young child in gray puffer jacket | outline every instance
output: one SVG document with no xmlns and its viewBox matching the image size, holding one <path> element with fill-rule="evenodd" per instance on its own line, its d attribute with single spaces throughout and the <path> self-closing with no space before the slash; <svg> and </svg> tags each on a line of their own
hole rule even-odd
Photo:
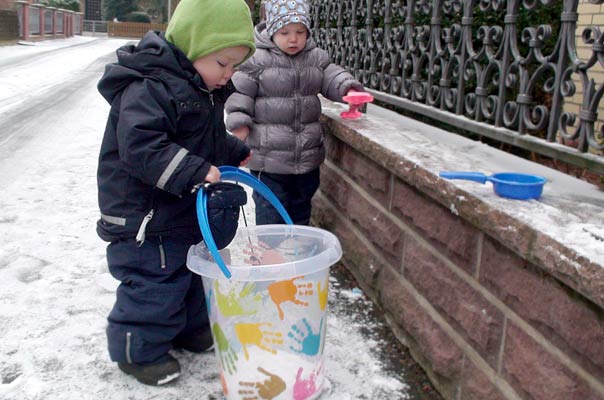
<svg viewBox="0 0 604 400">
<path fill-rule="evenodd" d="M 311 212 L 311 200 L 319 185 L 319 168 L 325 157 L 322 128 L 319 122 L 321 111 L 320 94 L 333 101 L 340 101 L 350 90 L 363 91 L 363 86 L 342 68 L 330 62 L 327 52 L 319 48 L 309 34 L 310 25 L 308 5 L 305 0 L 267 0 L 265 6 L 267 21 L 255 27 L 256 53 L 241 66 L 232 78 L 236 91 L 227 101 L 225 109 L 228 114 L 226 122 L 227 129 L 240 139 L 246 141 L 252 150 L 252 157 L 248 164 L 250 171 L 268 186 L 283 204 L 296 225 L 308 225 Z M 253 193 L 257 225 L 265 224 L 282 223 L 282 219 L 270 204 L 260 195 Z"/>
</svg>

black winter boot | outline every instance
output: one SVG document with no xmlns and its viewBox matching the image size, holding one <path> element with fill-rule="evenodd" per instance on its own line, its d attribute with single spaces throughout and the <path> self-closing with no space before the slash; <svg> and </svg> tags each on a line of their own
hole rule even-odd
<svg viewBox="0 0 604 400">
<path fill-rule="evenodd" d="M 158 386 L 163 385 L 176 379 L 180 376 L 181 370 L 179 362 L 172 356 L 167 354 L 154 363 L 150 364 L 118 363 L 118 367 L 127 374 L 131 375 L 140 382 L 147 385 Z"/>
<path fill-rule="evenodd" d="M 195 353 L 201 353 L 209 350 L 213 348 L 213 340 L 212 336 L 211 331 L 208 327 L 197 332 L 189 336 L 183 337 L 178 337 L 174 339 L 172 343 L 175 349 L 183 349 Z"/>
</svg>

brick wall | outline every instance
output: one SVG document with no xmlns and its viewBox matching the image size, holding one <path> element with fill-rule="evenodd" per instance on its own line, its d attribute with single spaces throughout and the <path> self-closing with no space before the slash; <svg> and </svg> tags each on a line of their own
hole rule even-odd
<svg viewBox="0 0 604 400">
<path fill-rule="evenodd" d="M 563 268 L 565 261 L 540 254 L 555 246 L 552 239 L 517 220 L 507 218 L 505 212 L 469 195 L 459 193 L 448 191 L 432 172 L 416 162 L 394 153 L 385 122 L 368 118 L 359 122 L 341 122 L 335 113 L 328 110 L 322 119 L 326 130 L 327 159 L 321 170 L 321 187 L 313 202 L 313 223 L 334 232 L 341 241 L 344 251 L 343 262 L 357 278 L 363 290 L 383 309 L 393 330 L 427 372 L 444 397 L 449 400 L 604 400 L 604 302 L 595 289 L 577 289 L 582 278 Z M 600 287 L 604 284 L 604 267 L 569 255 L 580 266 L 575 268 Z M 362 133 L 373 129 L 378 140 L 369 139 Z"/>
</svg>

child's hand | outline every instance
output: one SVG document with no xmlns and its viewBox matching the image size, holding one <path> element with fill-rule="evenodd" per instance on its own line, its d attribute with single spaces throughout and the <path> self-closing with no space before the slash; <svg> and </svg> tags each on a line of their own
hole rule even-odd
<svg viewBox="0 0 604 400">
<path fill-rule="evenodd" d="M 250 151 L 248 155 L 245 159 L 240 162 L 239 166 L 244 166 L 248 163 L 252 156 L 252 151 Z"/>
<path fill-rule="evenodd" d="M 252 265 L 267 265 L 278 264 L 282 263 L 286 261 L 282 254 L 278 251 L 272 248 L 263 242 L 259 241 L 258 245 L 253 245 L 250 243 L 247 248 L 243 248 L 243 253 L 249 256 L 244 261 Z"/>
<path fill-rule="evenodd" d="M 234 136 L 243 141 L 245 141 L 249 134 L 249 127 L 245 125 L 242 126 L 233 130 L 232 132 Z"/>
<path fill-rule="evenodd" d="M 212 165 L 208 173 L 205 178 L 205 182 L 212 183 L 217 182 L 220 178 L 221 174 L 217 167 L 216 167 Z"/>
<path fill-rule="evenodd" d="M 373 100 L 373 98 L 371 94 L 365 91 L 359 90 L 353 89 L 355 88 L 351 88 L 347 91 L 346 95 L 352 95 L 361 96 L 365 95 L 369 98 L 371 98 L 372 99 L 367 102 L 372 102 Z"/>
</svg>

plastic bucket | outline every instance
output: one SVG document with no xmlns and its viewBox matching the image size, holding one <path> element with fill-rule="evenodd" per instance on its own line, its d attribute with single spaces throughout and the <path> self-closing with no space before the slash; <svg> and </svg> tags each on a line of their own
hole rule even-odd
<svg viewBox="0 0 604 400">
<path fill-rule="evenodd" d="M 332 233 L 317 228 L 293 225 L 263 225 L 239 228 L 234 239 L 220 254 L 232 274 L 230 279 L 226 278 L 204 243 L 191 247 L 187 259 L 189 269 L 202 276 L 207 306 L 224 392 L 227 399 L 261 398 L 280 399 L 314 399 L 320 395 L 324 387 L 324 371 L 323 348 L 325 343 L 329 268 L 341 258 L 342 252 L 338 239 Z"/>
</svg>

